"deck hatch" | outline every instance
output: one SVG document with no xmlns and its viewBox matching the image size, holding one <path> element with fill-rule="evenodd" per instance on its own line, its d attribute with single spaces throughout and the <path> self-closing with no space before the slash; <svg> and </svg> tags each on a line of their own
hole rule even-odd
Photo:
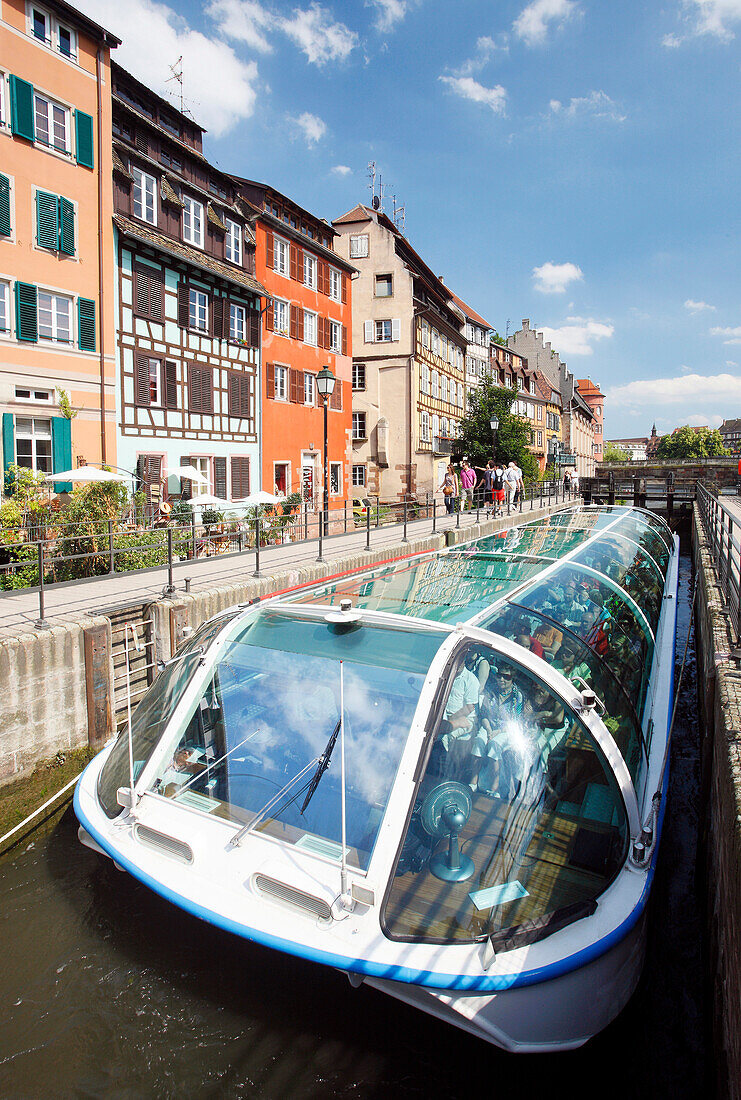
<svg viewBox="0 0 741 1100">
<path fill-rule="evenodd" d="M 331 910 L 329 904 L 324 900 L 266 875 L 262 874 L 255 874 L 253 881 L 255 888 L 263 895 L 272 898 L 293 909 L 310 914 L 320 920 L 327 921 L 331 920 Z"/>
</svg>

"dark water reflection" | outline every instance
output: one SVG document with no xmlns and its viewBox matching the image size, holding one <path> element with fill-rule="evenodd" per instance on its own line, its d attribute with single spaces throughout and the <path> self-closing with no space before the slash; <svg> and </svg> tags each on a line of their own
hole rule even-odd
<svg viewBox="0 0 741 1100">
<path fill-rule="evenodd" d="M 640 988 L 619 1020 L 579 1052 L 544 1056 L 510 1056 L 365 987 L 355 991 L 341 974 L 243 942 L 178 911 L 78 843 L 71 807 L 30 845 L 0 861 L 0 1005 L 0 1097 L 257 1097 L 266 1098 L 361 1097 L 440 1098 L 543 1095 L 550 1097 L 708 1097 L 702 962 L 703 932 L 696 880 L 696 850 L 699 814 L 699 762 L 694 653 L 690 650 L 676 730 L 669 808 L 652 902 L 648 960 Z M 689 622 L 690 564 L 686 554 L 682 560 L 678 660 Z"/>
</svg>

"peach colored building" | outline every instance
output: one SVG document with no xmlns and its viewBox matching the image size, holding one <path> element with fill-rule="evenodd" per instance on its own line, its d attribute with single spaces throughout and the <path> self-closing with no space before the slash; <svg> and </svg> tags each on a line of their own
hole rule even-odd
<svg viewBox="0 0 741 1100">
<path fill-rule="evenodd" d="M 15 0 L 3 0 L 0 16 L 0 402 L 3 469 L 13 462 L 45 472 L 65 470 L 80 462 L 116 461 L 114 368 L 113 260 L 110 53 L 120 41 L 61 0 L 48 5 Z M 60 390 L 67 394 L 74 417 L 61 415 Z"/>
</svg>

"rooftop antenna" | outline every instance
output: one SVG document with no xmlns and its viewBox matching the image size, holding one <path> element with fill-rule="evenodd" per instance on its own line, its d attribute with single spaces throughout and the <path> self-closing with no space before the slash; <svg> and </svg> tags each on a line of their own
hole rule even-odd
<svg viewBox="0 0 741 1100">
<path fill-rule="evenodd" d="M 405 229 L 405 205 L 398 205 L 397 207 L 396 195 L 392 193 L 393 213 L 393 221 L 396 227 L 400 232 L 404 233 Z"/>
<path fill-rule="evenodd" d="M 506 322 L 506 339 L 508 339 L 509 333 L 510 323 L 510 319 L 508 318 Z"/>
<path fill-rule="evenodd" d="M 183 78 L 183 57 L 181 55 L 174 64 L 169 66 L 172 76 L 164 82 L 169 83 L 175 81 L 179 87 L 179 108 L 181 113 L 184 113 Z"/>
<path fill-rule="evenodd" d="M 376 196 L 375 188 L 376 170 L 376 162 L 374 160 L 368 164 L 369 188 L 371 192 L 371 205 L 375 207 L 374 200 Z"/>
</svg>

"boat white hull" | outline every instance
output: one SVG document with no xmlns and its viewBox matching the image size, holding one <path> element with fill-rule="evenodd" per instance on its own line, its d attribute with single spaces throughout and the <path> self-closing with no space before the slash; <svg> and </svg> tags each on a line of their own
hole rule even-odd
<svg viewBox="0 0 741 1100">
<path fill-rule="evenodd" d="M 578 1048 L 609 1025 L 624 1008 L 638 984 L 645 954 L 646 919 L 645 913 L 632 930 L 606 953 L 581 968 L 544 982 L 495 993 L 467 994 L 369 977 L 365 977 L 365 983 L 507 1051 L 523 1053 L 551 1052 Z"/>
</svg>

